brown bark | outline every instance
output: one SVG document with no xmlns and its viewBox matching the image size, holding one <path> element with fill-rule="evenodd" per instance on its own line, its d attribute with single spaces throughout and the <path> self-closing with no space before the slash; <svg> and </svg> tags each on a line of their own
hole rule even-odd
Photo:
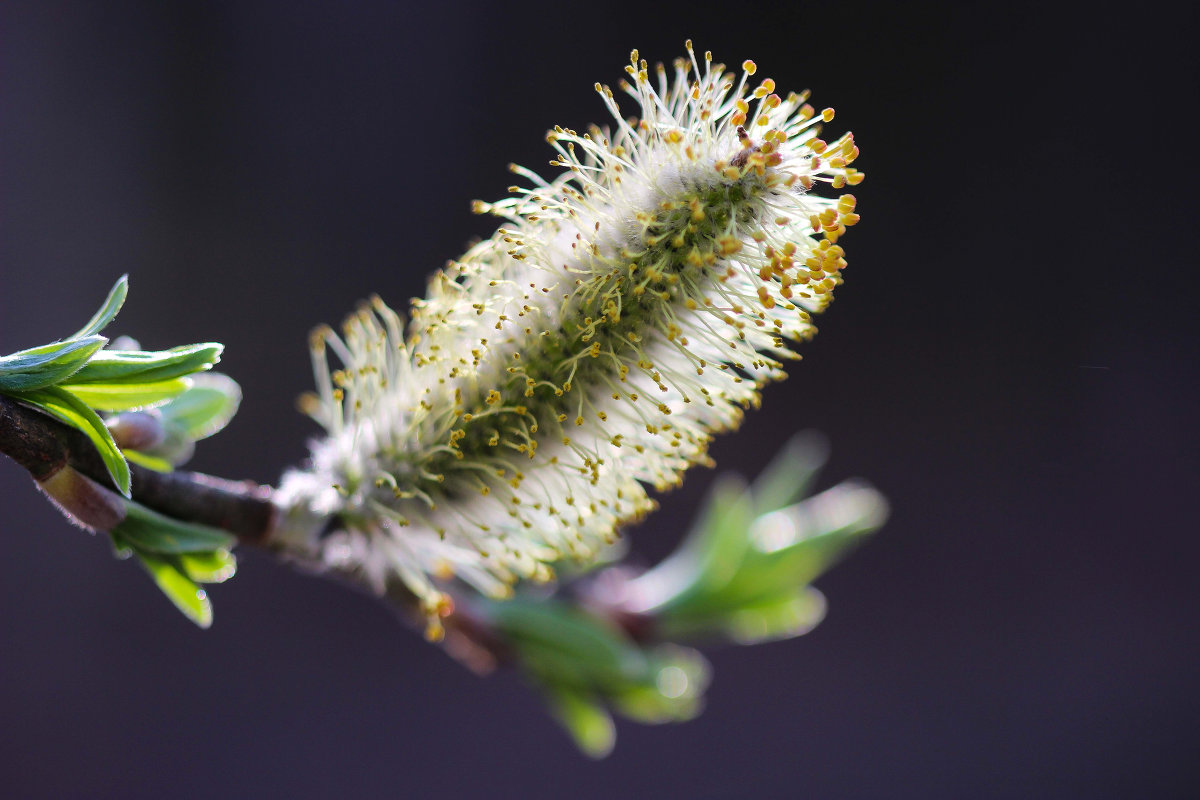
<svg viewBox="0 0 1200 800">
<path fill-rule="evenodd" d="M 270 500 L 270 488 L 250 481 L 235 482 L 199 473 L 184 472 L 160 473 L 131 463 L 131 493 L 134 500 L 156 511 L 178 519 L 216 527 L 235 535 L 244 544 L 261 544 L 270 529 L 274 508 Z M 0 394 L 0 451 L 25 468 L 36 481 L 44 481 L 68 464 L 106 488 L 116 490 L 104 464 L 95 448 L 83 433 L 8 397 Z"/>
</svg>

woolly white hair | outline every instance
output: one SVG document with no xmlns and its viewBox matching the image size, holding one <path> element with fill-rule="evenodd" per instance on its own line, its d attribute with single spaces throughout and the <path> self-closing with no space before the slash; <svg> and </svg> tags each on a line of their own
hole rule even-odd
<svg viewBox="0 0 1200 800">
<path fill-rule="evenodd" d="M 285 475 L 275 499 L 286 513 L 272 544 L 296 558 L 360 575 L 379 592 L 397 578 L 423 602 L 436 637 L 447 602 L 437 583 L 457 576 L 490 596 L 505 596 L 518 578 L 548 579 L 555 560 L 592 558 L 622 524 L 654 508 L 646 487 L 670 488 L 692 464 L 704 463 L 711 434 L 736 427 L 764 384 L 784 376 L 781 360 L 794 356 L 785 344 L 814 334 L 810 314 L 825 308 L 846 264 L 838 239 L 857 219 L 854 196 L 820 197 L 812 191 L 822 183 L 838 189 L 863 179 L 850 165 L 859 153 L 849 133 L 829 144 L 818 137 L 818 122 L 833 120 L 832 108 L 816 114 L 804 93 L 779 97 L 770 78 L 751 89 L 755 65 L 747 60 L 738 79 L 705 54 L 702 67 L 689 43 L 671 78 L 660 64 L 655 85 L 635 50 L 620 87 L 640 105 L 638 118 L 624 119 L 610 87 L 596 85 L 615 122 L 582 134 L 558 126 L 547 135 L 565 172 L 551 182 L 514 165 L 529 187 L 512 187 L 513 197 L 475 208 L 506 220 L 494 235 L 431 277 L 427 298 L 413 301 L 408 324 L 376 297 L 345 322 L 341 336 L 323 327 L 311 339 L 317 390 L 305 407 L 328 435 L 313 444 L 311 463 Z M 326 353 L 331 350 L 343 366 L 330 374 Z"/>
</svg>

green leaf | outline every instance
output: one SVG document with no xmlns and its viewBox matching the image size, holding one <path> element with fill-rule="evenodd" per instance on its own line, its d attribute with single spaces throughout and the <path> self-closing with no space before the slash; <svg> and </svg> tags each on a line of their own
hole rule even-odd
<svg viewBox="0 0 1200 800">
<path fill-rule="evenodd" d="M 703 555 L 701 569 L 702 582 L 709 587 L 720 585 L 728 581 L 736 572 L 748 545 L 745 534 L 754 517 L 751 498 L 743 482 L 727 480 L 713 492 L 718 507 L 711 523 L 699 538 Z"/>
<path fill-rule="evenodd" d="M 747 483 L 737 475 L 723 474 L 717 477 L 710 488 L 701 510 L 694 521 L 680 549 L 688 552 L 697 557 L 702 557 L 711 549 L 712 539 L 720 531 L 727 529 L 730 524 L 736 524 L 741 515 L 749 515 L 749 510 L 741 501 L 747 490 Z"/>
<path fill-rule="evenodd" d="M 128 465 L 104 423 L 95 412 L 69 392 L 55 386 L 49 386 L 36 391 L 14 394 L 16 398 L 43 411 L 86 434 L 97 450 L 120 492 L 126 497 L 130 496 L 130 474 Z"/>
<path fill-rule="evenodd" d="M 122 275 L 114 285 L 102 306 L 83 328 L 70 338 L 74 339 L 94 335 L 108 325 L 117 314 L 124 302 L 128 291 L 128 275 Z"/>
<path fill-rule="evenodd" d="M 12 392 L 31 391 L 60 383 L 79 371 L 108 341 L 104 336 L 89 336 L 84 338 L 68 340 L 25 350 L 0 358 L 0 391 Z"/>
<path fill-rule="evenodd" d="M 824 596 L 818 591 L 810 587 L 803 587 L 784 596 L 764 603 L 742 607 L 721 618 L 713 619 L 713 627 L 722 629 L 734 641 L 740 644 L 753 644 L 795 637 L 808 632 L 824 618 L 826 607 Z"/>
<path fill-rule="evenodd" d="M 804 432 L 794 436 L 759 475 L 752 487 L 757 513 L 762 514 L 782 508 L 796 502 L 807 493 L 828 456 L 828 445 L 825 438 L 814 432 Z"/>
<path fill-rule="evenodd" d="M 208 369 L 220 359 L 224 346 L 218 343 L 201 343 L 172 348 L 164 351 L 143 351 L 105 350 L 98 353 L 72 379 L 73 383 L 97 382 L 102 383 L 149 383 L 179 378 Z"/>
<path fill-rule="evenodd" d="M 129 449 L 123 449 L 122 452 L 128 462 L 133 463 L 150 470 L 163 473 L 168 473 L 173 471 L 173 465 L 165 459 L 138 451 Z"/>
<path fill-rule="evenodd" d="M 862 484 L 845 482 L 798 504 L 764 515 L 756 520 L 744 536 L 750 545 L 731 580 L 722 585 L 708 585 L 707 591 L 695 593 L 682 603 L 674 603 L 665 612 L 661 622 L 676 631 L 712 629 L 713 621 L 743 607 L 779 602 L 820 575 L 884 522 L 888 505 L 878 492 Z"/>
<path fill-rule="evenodd" d="M 615 743 L 615 727 L 610 714 L 602 705 L 580 693 L 559 688 L 547 691 L 549 704 L 554 715 L 571 735 L 579 748 L 588 756 L 594 758 L 603 758 L 611 752 Z"/>
<path fill-rule="evenodd" d="M 201 628 L 207 628 L 211 625 L 213 617 L 211 604 L 206 593 L 170 560 L 135 548 L 135 554 L 160 589 L 181 612 Z"/>
<path fill-rule="evenodd" d="M 73 380 L 62 386 L 93 409 L 107 411 L 124 411 L 150 406 L 170 400 L 187 390 L 189 383 L 187 378 L 175 378 L 173 379 L 142 383 L 127 382 L 117 383 L 77 383 Z"/>
<path fill-rule="evenodd" d="M 168 554 L 147 552 L 124 535 L 119 527 L 111 533 L 115 556 L 122 559 L 135 555 L 159 588 L 181 612 L 202 628 L 210 627 L 213 618 L 211 604 L 206 593 L 198 584 L 222 582 L 232 577 L 236 570 L 236 558 L 226 549 L 190 553 Z"/>
<path fill-rule="evenodd" d="M 753 552 L 769 564 L 758 572 L 758 582 L 773 583 L 775 573 L 790 576 L 791 583 L 808 583 L 827 570 L 870 533 L 882 526 L 888 514 L 888 504 L 879 492 L 864 484 L 853 481 L 846 481 L 802 502 L 759 518 L 750 533 L 754 543 Z"/>
<path fill-rule="evenodd" d="M 650 666 L 645 681 L 613 695 L 609 700 L 614 710 L 624 716 L 646 724 L 655 724 L 692 719 L 702 710 L 702 697 L 709 681 L 709 667 L 703 656 L 694 649 L 673 645 L 663 645 L 648 652 Z"/>
<path fill-rule="evenodd" d="M 175 557 L 183 571 L 193 580 L 199 583 L 222 583 L 235 575 L 237 562 L 233 554 L 226 550 L 222 549 L 210 551 L 193 553 L 182 553 Z"/>
<path fill-rule="evenodd" d="M 114 552 L 114 557 L 120 560 L 124 560 L 130 558 L 133 554 L 133 548 L 123 539 L 117 534 L 110 532 L 111 540 Z"/>
<path fill-rule="evenodd" d="M 704 512 L 678 550 L 654 568 L 636 579 L 639 584 L 649 587 L 654 598 L 652 611 L 659 614 L 672 613 L 706 596 L 733 578 L 741 564 L 748 545 L 745 533 L 753 519 L 753 509 L 750 495 L 743 480 L 733 476 L 721 476 L 710 491 Z"/>
<path fill-rule="evenodd" d="M 490 605 L 493 624 L 520 652 L 525 665 L 535 673 L 583 687 L 623 685 L 643 674 L 646 664 L 642 653 L 618 630 L 608 624 L 561 603 L 532 601 L 516 598 Z"/>
<path fill-rule="evenodd" d="M 237 542 L 233 536 L 217 529 L 174 519 L 133 502 L 126 502 L 126 518 L 112 530 L 137 550 L 160 554 L 202 553 L 208 551 L 227 550 Z"/>
<path fill-rule="evenodd" d="M 189 389 L 160 408 L 159 412 L 166 427 L 180 429 L 189 440 L 199 440 L 215 434 L 225 427 L 237 412 L 242 396 L 240 388 L 234 380 L 221 373 L 209 372 L 192 377 L 193 384 Z"/>
<path fill-rule="evenodd" d="M 575 653 L 555 647 L 542 640 L 533 644 L 528 642 L 514 648 L 519 654 L 521 666 L 542 684 L 551 684 L 581 690 L 591 690 L 599 688 L 610 690 L 629 684 L 631 678 L 620 671 L 605 667 L 598 668 Z"/>
<path fill-rule="evenodd" d="M 164 426 L 166 435 L 164 441 L 147 450 L 143 455 L 155 458 L 168 465 L 173 469 L 187 462 L 194 455 L 195 447 L 195 442 L 190 439 L 180 430 L 172 426 Z"/>
</svg>

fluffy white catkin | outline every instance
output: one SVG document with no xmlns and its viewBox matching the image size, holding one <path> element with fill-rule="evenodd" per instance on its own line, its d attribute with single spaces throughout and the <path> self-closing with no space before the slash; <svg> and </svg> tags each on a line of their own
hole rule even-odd
<svg viewBox="0 0 1200 800">
<path fill-rule="evenodd" d="M 421 600 L 438 635 L 437 614 L 448 610 L 438 582 L 455 576 L 491 596 L 505 596 L 518 578 L 549 579 L 549 563 L 566 558 L 587 559 L 615 538 L 618 527 L 655 507 L 646 490 L 673 487 L 689 466 L 704 462 L 711 435 L 736 427 L 766 381 L 782 378 L 788 343 L 813 335 L 810 314 L 825 308 L 846 264 L 838 239 L 857 219 L 854 196 L 819 197 L 822 183 L 836 189 L 861 181 L 852 134 L 827 143 L 818 137 L 818 123 L 833 120 L 833 109 L 815 112 L 805 94 L 781 97 L 770 78 L 752 87 L 755 64 L 746 60 L 739 76 L 695 54 L 688 42 L 689 57 L 651 74 L 635 50 L 620 88 L 640 105 L 637 118 L 623 118 L 610 87 L 595 85 L 615 121 L 582 134 L 558 126 L 547 135 L 564 172 L 549 183 L 525 168 L 511 167 L 530 184 L 512 188 L 513 197 L 475 208 L 505 218 L 497 232 L 432 277 L 426 299 L 413 301 L 408 323 L 376 298 L 345 322 L 341 334 L 319 328 L 311 341 L 317 385 L 305 408 L 328 433 L 313 445 L 310 464 L 285 475 L 276 497 L 285 518 L 272 544 L 300 560 L 358 575 L 378 591 L 398 579 Z M 342 366 L 330 374 L 329 350 Z"/>
</svg>

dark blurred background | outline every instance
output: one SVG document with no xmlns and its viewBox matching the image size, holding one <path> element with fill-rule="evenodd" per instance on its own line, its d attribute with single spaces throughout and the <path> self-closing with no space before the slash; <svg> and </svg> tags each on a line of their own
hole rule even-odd
<svg viewBox="0 0 1200 800">
<path fill-rule="evenodd" d="M 825 482 L 861 475 L 880 487 L 895 507 L 885 531 L 817 584 L 830 597 L 830 617 L 808 637 L 758 648 L 716 650 L 708 711 L 692 724 L 652 728 L 622 723 L 615 755 L 599 764 L 581 758 L 515 674 L 476 679 L 366 598 L 245 552 L 238 578 L 213 590 L 217 624 L 205 633 L 185 622 L 132 563 L 114 561 L 106 543 L 67 526 L 13 463 L 0 458 L 4 565 L 0 580 L 0 794 L 10 797 L 358 797 L 701 798 L 1184 797 L 1200 789 L 1197 600 L 1199 462 L 1195 216 L 1196 13 L 1138 3 L 1114 12 L 1040 4 L 675 4 L 508 6 L 498 3 L 277 3 L 3 3 L 0 18 L 0 353 L 55 339 L 81 326 L 119 274 L 131 273 L 131 299 L 114 328 L 153 348 L 213 338 L 228 345 L 222 367 L 246 389 L 242 411 L 226 433 L 200 446 L 193 468 L 268 482 L 301 457 L 314 427 L 292 408 L 310 381 L 305 334 L 318 321 L 334 322 L 372 291 L 402 307 L 429 273 L 495 224 L 469 214 L 469 200 L 504 196 L 510 160 L 549 172 L 545 129 L 604 119 L 593 81 L 616 82 L 632 46 L 652 61 L 674 59 L 688 36 L 730 65 L 750 57 L 785 90 L 810 87 L 862 146 L 861 225 L 847 236 L 848 279 L 789 381 L 767 390 L 763 410 L 713 449 L 720 468 L 754 474 L 789 431 L 815 427 L 834 445 Z M 638 557 L 651 561 L 671 549 L 714 475 L 698 470 L 631 539 Z"/>
</svg>

